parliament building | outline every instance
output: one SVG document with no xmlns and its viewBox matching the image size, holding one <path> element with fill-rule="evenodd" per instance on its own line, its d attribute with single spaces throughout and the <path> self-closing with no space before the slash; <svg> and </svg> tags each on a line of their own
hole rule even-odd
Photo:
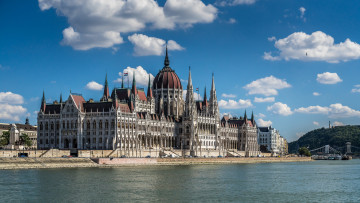
<svg viewBox="0 0 360 203">
<path fill-rule="evenodd" d="M 238 119 L 231 119 L 225 115 L 221 120 L 213 75 L 209 100 L 205 89 L 203 100 L 195 100 L 190 67 L 189 72 L 187 88 L 184 90 L 178 76 L 170 66 L 167 50 L 164 65 L 151 83 L 149 75 L 147 91 L 137 87 L 134 73 L 131 88 L 125 88 L 122 80 L 121 88 L 115 88 L 110 92 L 106 76 L 103 95 L 99 101 L 90 100 L 86 101 L 81 94 L 70 93 L 69 97 L 63 102 L 61 95 L 59 102 L 55 101 L 50 104 L 46 103 L 45 94 L 43 94 L 40 110 L 38 114 L 37 143 L 37 149 L 69 149 L 73 151 L 82 150 L 113 150 L 128 157 L 136 157 L 145 156 L 150 151 L 160 152 L 155 155 L 165 155 L 182 156 L 186 155 L 195 156 L 255 156 L 259 154 L 258 135 L 258 130 L 253 114 L 249 120 L 246 114 Z M 183 99 L 183 92 L 186 91 L 186 100 Z"/>
</svg>

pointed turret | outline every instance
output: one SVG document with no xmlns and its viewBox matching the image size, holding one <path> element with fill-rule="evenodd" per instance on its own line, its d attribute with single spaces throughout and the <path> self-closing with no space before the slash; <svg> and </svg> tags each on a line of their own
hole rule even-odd
<svg viewBox="0 0 360 203">
<path fill-rule="evenodd" d="M 124 88 L 124 74 L 122 74 L 122 77 L 121 88 Z"/>
<path fill-rule="evenodd" d="M 164 67 L 169 67 L 170 63 L 168 56 L 168 52 L 167 45 L 166 43 L 166 53 L 164 63 Z"/>
<path fill-rule="evenodd" d="M 189 65 L 189 73 L 188 82 L 187 89 L 191 88 L 189 87 L 193 88 L 192 84 L 191 73 L 191 69 Z"/>
<path fill-rule="evenodd" d="M 214 72 L 212 75 L 212 83 L 211 87 L 209 103 L 210 103 L 210 112 L 214 115 L 219 113 L 218 105 L 217 104 L 217 100 L 215 84 L 214 79 Z"/>
<path fill-rule="evenodd" d="M 118 100 L 117 93 L 116 89 L 114 89 L 114 94 L 113 105 L 115 109 L 117 108 L 118 104 Z"/>
<path fill-rule="evenodd" d="M 247 116 L 246 109 L 244 115 L 244 120 L 247 121 Z"/>
<path fill-rule="evenodd" d="M 147 96 L 148 98 L 152 98 L 153 96 L 151 85 L 151 81 L 150 74 L 149 75 L 148 85 Z"/>
<path fill-rule="evenodd" d="M 31 124 L 29 122 L 29 118 L 27 116 L 25 123 L 27 125 Z"/>
<path fill-rule="evenodd" d="M 214 73 L 212 73 L 212 82 L 211 91 L 215 91 L 215 86 L 214 77 Z"/>
<path fill-rule="evenodd" d="M 191 70 L 189 66 L 189 73 L 187 89 L 186 95 L 185 108 L 185 114 L 190 117 L 192 117 L 194 113 L 193 111 L 195 110 L 195 103 L 193 93 L 193 89 L 191 75 Z"/>
<path fill-rule="evenodd" d="M 108 85 L 107 74 L 106 75 L 104 89 L 104 91 L 102 99 L 103 101 L 107 101 L 109 97 L 109 89 Z"/>
<path fill-rule="evenodd" d="M 135 70 L 133 73 L 132 89 L 132 91 L 131 91 L 134 96 L 134 98 L 137 94 L 136 82 L 135 75 Z"/>
<path fill-rule="evenodd" d="M 45 112 L 46 106 L 45 94 L 43 90 L 42 102 L 41 105 L 41 109 L 39 109 L 43 112 Z"/>
<path fill-rule="evenodd" d="M 204 95 L 203 104 L 206 108 L 208 105 L 208 104 L 206 92 L 206 87 L 205 85 Z"/>
<path fill-rule="evenodd" d="M 64 102 L 62 100 L 62 92 L 60 95 L 60 99 L 59 102 L 60 100 L 59 104 L 60 103 Z"/>
<path fill-rule="evenodd" d="M 255 123 L 253 111 L 252 110 L 251 121 L 254 126 Z"/>
</svg>

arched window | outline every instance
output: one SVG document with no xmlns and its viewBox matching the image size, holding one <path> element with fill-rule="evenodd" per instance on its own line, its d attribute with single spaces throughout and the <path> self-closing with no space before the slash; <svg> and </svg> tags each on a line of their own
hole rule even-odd
<svg viewBox="0 0 360 203">
<path fill-rule="evenodd" d="M 108 129 L 109 124 L 107 119 L 106 121 L 105 119 L 105 128 Z"/>
<path fill-rule="evenodd" d="M 99 122 L 99 129 L 102 129 L 103 128 L 102 121 L 101 119 Z"/>
<path fill-rule="evenodd" d="M 43 124 L 44 123 L 40 122 L 40 130 L 43 130 Z"/>
<path fill-rule="evenodd" d="M 93 129 L 96 129 L 96 121 L 94 119 L 93 124 Z"/>
<path fill-rule="evenodd" d="M 69 121 L 67 121 L 67 127 L 69 130 Z"/>
<path fill-rule="evenodd" d="M 46 122 L 45 125 L 45 130 L 48 130 L 48 122 Z"/>
<path fill-rule="evenodd" d="M 90 128 L 90 121 L 88 119 L 87 123 L 87 127 L 86 125 L 88 131 Z"/>
</svg>

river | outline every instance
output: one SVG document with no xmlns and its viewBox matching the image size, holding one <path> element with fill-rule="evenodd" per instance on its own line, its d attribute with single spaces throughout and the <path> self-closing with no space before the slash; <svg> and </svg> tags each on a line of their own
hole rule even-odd
<svg viewBox="0 0 360 203">
<path fill-rule="evenodd" d="M 18 170 L 6 170 L 0 171 L 0 188 L 1 202 L 17 201 L 38 202 L 67 202 L 71 201 L 90 202 L 109 202 L 113 201 L 120 202 L 232 202 L 360 202 L 360 159 L 347 161 L 325 161 L 282 163 L 238 164 L 212 165 L 149 166 L 144 166 L 113 168 L 40 169 Z"/>
</svg>

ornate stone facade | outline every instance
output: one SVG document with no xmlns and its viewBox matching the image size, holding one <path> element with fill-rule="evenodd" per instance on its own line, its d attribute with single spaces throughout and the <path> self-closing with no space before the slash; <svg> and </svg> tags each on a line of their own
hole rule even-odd
<svg viewBox="0 0 360 203">
<path fill-rule="evenodd" d="M 96 102 L 92 100 L 87 101 L 79 94 L 71 93 L 66 101 L 56 101 L 52 104 L 46 104 L 44 93 L 40 110 L 38 114 L 38 149 L 56 148 L 63 149 L 92 149 L 97 150 L 108 149 L 125 151 L 130 156 L 137 156 L 144 150 L 156 150 L 170 153 L 181 150 L 182 154 L 188 153 L 193 156 L 202 156 L 210 151 L 222 155 L 229 155 L 234 156 L 238 155 L 238 151 L 243 151 L 245 155 L 250 156 L 258 154 L 259 150 L 257 143 L 257 128 L 254 120 L 242 122 L 229 119 L 221 120 L 217 101 L 215 84 L 213 75 L 209 101 L 205 91 L 203 100 L 195 101 L 190 68 L 185 102 L 183 98 L 183 89 L 179 78 L 175 72 L 170 66 L 168 55 L 166 50 L 164 66 L 159 72 L 151 85 L 150 76 L 146 95 L 144 89 L 136 88 L 135 72 L 131 89 L 125 88 L 122 81 L 121 88 L 114 88 L 110 96 L 106 77 L 103 96 L 100 101 Z"/>
</svg>

